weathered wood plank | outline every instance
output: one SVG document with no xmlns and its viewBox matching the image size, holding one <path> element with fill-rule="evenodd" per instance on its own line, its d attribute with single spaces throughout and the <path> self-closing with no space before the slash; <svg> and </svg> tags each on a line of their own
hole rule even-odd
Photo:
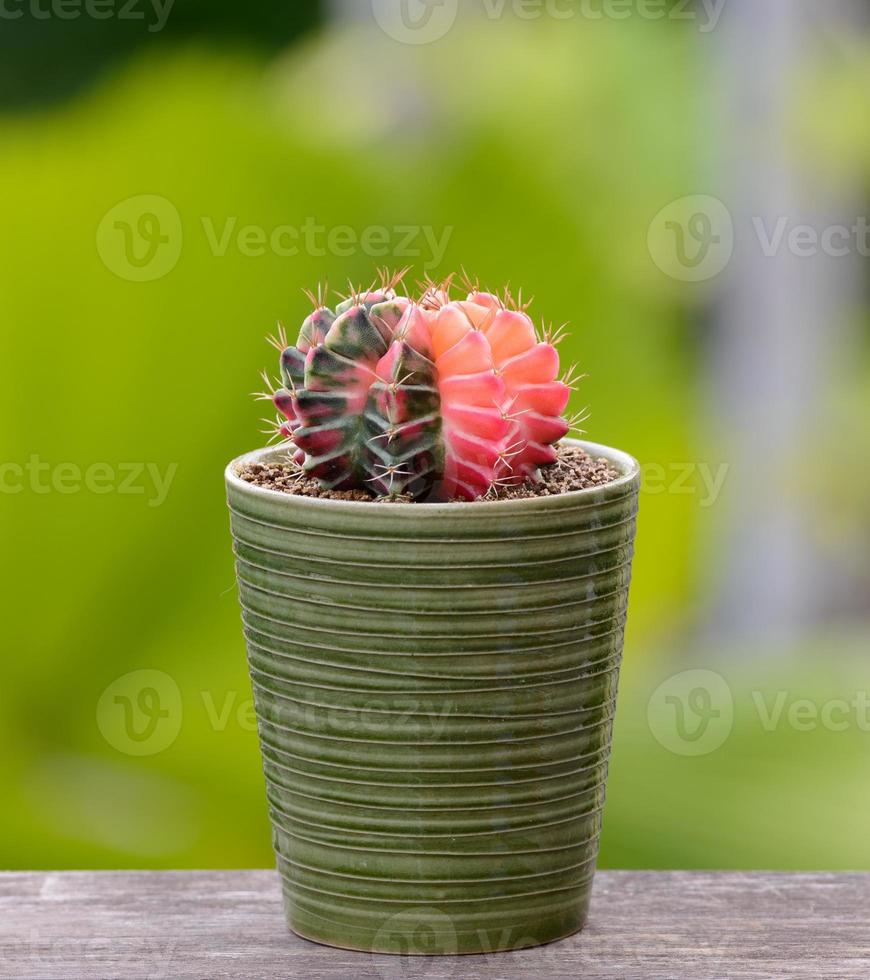
<svg viewBox="0 0 870 980">
<path fill-rule="evenodd" d="M 546 947 L 504 954 L 437 959 L 372 956 L 328 949 L 297 939 L 285 929 L 276 874 L 265 871 L 215 872 L 8 873 L 0 875 L 0 977 L 21 980 L 64 978 L 174 979 L 181 978 L 287 978 L 403 980 L 480 980 L 611 978 L 718 980 L 870 977 L 870 875 L 655 872 L 610 872 L 597 875 L 591 920 L 584 934 Z"/>
</svg>

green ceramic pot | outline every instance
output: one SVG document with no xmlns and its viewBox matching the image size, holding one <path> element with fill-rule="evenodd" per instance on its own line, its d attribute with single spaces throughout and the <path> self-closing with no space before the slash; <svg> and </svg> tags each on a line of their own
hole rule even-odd
<svg viewBox="0 0 870 980">
<path fill-rule="evenodd" d="M 418 505 L 332 501 L 291 496 L 254 487 L 236 477 L 239 462 L 275 460 L 281 452 L 263 449 L 229 465 L 226 475 L 242 608 L 277 858 L 290 928 L 303 937 L 336 946 L 376 952 L 423 954 L 476 953 L 538 945 L 574 933 L 584 925 L 597 855 L 628 594 L 640 479 L 636 460 L 603 446 L 582 443 L 591 454 L 608 458 L 623 475 L 605 487 L 551 497 L 467 504 Z"/>
</svg>

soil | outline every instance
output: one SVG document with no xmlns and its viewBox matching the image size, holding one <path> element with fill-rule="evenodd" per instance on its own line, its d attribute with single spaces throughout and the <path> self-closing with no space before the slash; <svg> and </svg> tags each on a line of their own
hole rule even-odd
<svg viewBox="0 0 870 980">
<path fill-rule="evenodd" d="M 558 458 L 557 463 L 541 468 L 541 482 L 536 484 L 528 482 L 521 485 L 499 488 L 482 500 L 502 500 L 531 498 L 555 495 L 605 485 L 621 476 L 605 459 L 592 457 L 579 447 L 560 444 L 557 448 Z M 305 476 L 297 465 L 289 461 L 285 463 L 248 463 L 238 467 L 237 474 L 243 480 L 262 488 L 294 495 L 335 500 L 369 502 L 412 503 L 411 498 L 398 496 L 377 498 L 363 490 L 337 491 L 324 489 L 315 481 Z"/>
<path fill-rule="evenodd" d="M 580 448 L 566 445 L 557 446 L 558 459 L 555 464 L 540 468 L 541 480 L 539 484 L 526 483 L 519 486 L 502 488 L 498 494 L 498 499 L 516 499 L 554 495 L 605 485 L 619 478 L 621 474 L 605 459 L 593 457 Z"/>
</svg>

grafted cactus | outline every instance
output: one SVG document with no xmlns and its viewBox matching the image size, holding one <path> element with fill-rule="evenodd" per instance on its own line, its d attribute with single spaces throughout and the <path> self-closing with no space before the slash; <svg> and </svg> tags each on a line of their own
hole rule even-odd
<svg viewBox="0 0 870 980">
<path fill-rule="evenodd" d="M 370 490 L 378 495 L 406 494 L 418 499 L 427 496 L 439 478 L 443 467 L 440 402 L 428 328 L 421 309 L 409 303 L 395 329 L 392 344 L 375 369 L 376 379 L 370 390 L 364 417 L 364 428 L 366 439 L 366 460 L 373 472 L 368 481 Z"/>
<path fill-rule="evenodd" d="M 365 484 L 371 477 L 370 447 L 365 436 L 364 415 L 371 387 L 377 378 L 376 369 L 392 343 L 396 327 L 410 301 L 396 296 L 390 282 L 383 290 L 352 296 L 333 311 L 323 305 L 321 292 L 314 298 L 316 309 L 303 323 L 296 346 L 285 346 L 281 354 L 281 374 L 284 387 L 273 394 L 274 404 L 286 421 L 281 424 L 280 433 L 297 446 L 298 458 L 308 475 L 332 489 L 351 489 Z"/>
<path fill-rule="evenodd" d="M 317 295 L 314 313 L 304 322 L 295 348 L 280 343 L 283 388 L 274 393 L 273 402 L 283 416 L 278 432 L 293 443 L 305 472 L 329 489 L 366 489 L 375 496 L 402 494 L 421 500 L 476 499 L 496 487 L 539 479 L 539 467 L 556 461 L 555 443 L 567 434 L 569 425 L 562 416 L 570 393 L 569 386 L 558 380 L 559 360 L 554 344 L 539 340 L 525 309 L 510 309 L 514 302 L 474 289 L 465 301 L 451 302 L 448 283 L 428 287 L 418 303 L 395 294 L 396 278 L 385 281 L 383 290 L 353 295 L 331 312 Z"/>
<path fill-rule="evenodd" d="M 476 327 L 460 304 L 448 303 L 428 314 L 441 403 L 443 426 L 444 459 L 442 492 L 445 496 L 474 499 L 487 493 L 496 482 L 499 466 L 506 453 L 510 424 L 504 412 L 505 384 L 496 371 L 492 351 L 484 333 Z"/>
<path fill-rule="evenodd" d="M 510 309 L 511 297 L 503 300 L 492 294 L 474 290 L 465 302 L 444 305 L 435 315 L 439 320 L 449 316 L 461 325 L 463 315 L 470 327 L 484 336 L 491 353 L 494 371 L 503 384 L 499 405 L 508 424 L 505 447 L 497 463 L 495 480 L 500 483 L 520 483 L 536 479 L 538 467 L 556 462 L 555 444 L 567 435 L 570 427 L 563 415 L 570 397 L 570 386 L 559 379 L 560 361 L 555 344 L 538 340 L 534 325 L 524 309 Z"/>
<path fill-rule="evenodd" d="M 275 392 L 273 399 L 275 406 L 287 420 L 279 426 L 279 433 L 288 439 L 292 439 L 301 422 L 298 416 L 294 395 L 304 389 L 306 356 L 310 350 L 322 344 L 337 316 L 318 301 L 315 311 L 304 321 L 300 331 L 296 346 L 288 346 L 282 327 L 279 333 L 279 340 L 272 340 L 281 352 L 280 363 L 281 380 L 284 387 Z"/>
</svg>

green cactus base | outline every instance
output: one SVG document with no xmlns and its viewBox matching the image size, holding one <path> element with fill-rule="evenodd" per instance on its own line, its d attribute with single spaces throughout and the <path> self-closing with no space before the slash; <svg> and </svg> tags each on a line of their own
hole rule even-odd
<svg viewBox="0 0 870 980">
<path fill-rule="evenodd" d="M 238 462 L 274 461 L 281 451 L 261 450 L 229 465 L 226 475 L 240 593 L 275 846 L 290 928 L 307 939 L 344 948 L 411 955 L 483 953 L 537 946 L 579 931 L 586 918 L 597 854 L 624 629 L 640 480 L 638 464 L 624 453 L 581 442 L 589 453 L 609 459 L 622 476 L 607 486 L 552 497 L 445 505 L 364 503 L 297 497 L 255 487 L 236 477 Z"/>
</svg>

